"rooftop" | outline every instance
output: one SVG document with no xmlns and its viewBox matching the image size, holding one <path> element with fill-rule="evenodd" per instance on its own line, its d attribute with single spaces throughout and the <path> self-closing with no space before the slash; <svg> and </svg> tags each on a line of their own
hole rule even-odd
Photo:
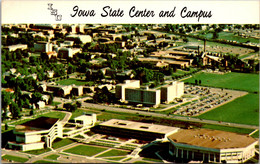
<svg viewBox="0 0 260 164">
<path fill-rule="evenodd" d="M 25 132 L 33 131 L 48 130 L 60 119 L 45 117 L 40 117 L 34 120 L 31 120 L 20 125 L 18 125 L 15 127 L 16 131 Z"/>
<path fill-rule="evenodd" d="M 257 140 L 247 135 L 245 135 L 229 132 L 216 130 L 202 129 L 193 129 L 185 130 L 187 129 L 183 129 L 178 131 L 178 132 L 173 134 L 168 137 L 170 140 L 176 143 L 188 144 L 190 145 L 209 148 L 218 149 L 239 148 L 245 147 L 257 141 Z"/>
<path fill-rule="evenodd" d="M 175 131 L 176 131 L 180 128 L 174 127 L 161 125 L 153 124 L 138 122 L 123 120 L 116 119 L 112 119 L 110 120 L 102 123 L 99 125 L 106 126 L 120 128 L 134 130 L 150 132 L 158 133 L 162 134 L 166 134 Z"/>
</svg>

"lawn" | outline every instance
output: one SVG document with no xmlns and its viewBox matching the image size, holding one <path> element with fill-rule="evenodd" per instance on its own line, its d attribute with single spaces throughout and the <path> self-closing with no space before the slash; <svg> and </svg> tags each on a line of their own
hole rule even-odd
<svg viewBox="0 0 260 164">
<path fill-rule="evenodd" d="M 64 139 L 60 140 L 62 139 L 57 139 L 53 142 L 52 147 L 53 149 L 57 149 L 64 146 L 68 145 L 72 143 L 73 143 L 75 142 L 70 139 L 66 138 L 67 139 Z"/>
<path fill-rule="evenodd" d="M 61 157 L 59 155 L 54 154 L 50 155 L 43 158 L 46 159 L 57 160 L 58 157 Z"/>
<path fill-rule="evenodd" d="M 201 85 L 204 86 L 209 86 L 214 87 L 231 89 L 248 91 L 251 92 L 258 92 L 259 90 L 259 84 L 258 86 L 259 80 L 259 75 L 257 74 L 241 73 L 237 73 L 231 72 L 233 73 L 227 73 L 223 75 L 216 74 L 210 73 L 206 73 L 202 72 L 194 75 L 191 78 L 184 80 L 184 82 L 195 83 L 195 79 L 197 80 L 201 80 Z"/>
<path fill-rule="evenodd" d="M 32 163 L 60 163 L 58 162 L 48 161 L 44 160 L 39 160 Z"/>
<path fill-rule="evenodd" d="M 108 157 L 110 158 L 106 158 L 104 159 L 110 160 L 119 161 L 125 158 L 126 157 L 111 157 L 113 158 Z"/>
<path fill-rule="evenodd" d="M 252 125 L 259 125 L 259 95 L 257 94 L 248 94 L 246 95 L 238 98 L 234 100 L 215 109 L 205 113 L 199 116 L 196 116 L 199 118 L 219 121 L 236 123 Z"/>
<path fill-rule="evenodd" d="M 108 149 L 94 146 L 82 145 L 78 145 L 80 146 L 76 146 L 72 148 L 65 150 L 64 152 L 75 154 L 87 156 L 92 156 L 97 154 Z"/>
<path fill-rule="evenodd" d="M 61 104 L 61 102 L 52 102 L 51 105 L 54 106 Z"/>
<path fill-rule="evenodd" d="M 23 163 L 29 160 L 26 158 L 24 158 L 16 156 L 9 155 L 5 155 L 1 157 L 3 158 L 1 159 L 6 160 L 10 160 L 14 162 L 18 162 Z"/>
<path fill-rule="evenodd" d="M 201 128 L 210 129 L 219 130 L 238 133 L 244 134 L 248 134 L 252 132 L 253 130 L 254 129 L 250 129 L 240 128 L 232 127 L 217 125 L 205 124 L 207 125 L 205 125 Z"/>
<path fill-rule="evenodd" d="M 218 33 L 219 35 L 219 37 L 217 39 L 231 40 L 236 41 L 240 43 L 243 43 L 249 41 L 253 43 L 259 43 L 259 40 L 254 38 L 244 38 L 240 36 L 235 35 L 237 36 L 235 36 L 233 33 L 227 32 L 222 32 Z M 211 33 L 207 33 L 209 34 L 204 35 L 207 39 L 211 39 L 213 36 L 213 34 Z"/>
<path fill-rule="evenodd" d="M 103 157 L 118 156 L 124 156 L 128 154 L 129 152 L 128 151 L 124 151 L 115 149 L 111 149 L 113 150 L 110 150 L 96 157 Z"/>
<path fill-rule="evenodd" d="M 57 83 L 63 85 L 69 85 L 73 84 L 78 85 L 87 85 L 92 86 L 94 83 L 95 82 L 82 80 L 70 78 L 69 79 L 63 80 L 56 82 Z"/>
<path fill-rule="evenodd" d="M 42 115 L 41 116 L 53 118 L 63 119 L 64 118 L 66 114 L 61 112 L 49 112 L 51 113 L 47 113 Z"/>
<path fill-rule="evenodd" d="M 49 148 L 45 148 L 47 149 L 34 150 L 28 151 L 23 152 L 26 153 L 37 155 L 42 154 L 43 154 L 43 153 L 51 151 L 51 149 Z"/>
</svg>

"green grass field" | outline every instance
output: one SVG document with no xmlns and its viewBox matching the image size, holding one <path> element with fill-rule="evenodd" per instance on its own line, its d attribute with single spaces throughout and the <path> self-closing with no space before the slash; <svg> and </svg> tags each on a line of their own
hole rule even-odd
<svg viewBox="0 0 260 164">
<path fill-rule="evenodd" d="M 64 152 L 75 154 L 87 156 L 92 156 L 97 154 L 108 149 L 99 147 L 94 146 L 80 145 L 78 146 L 76 146 L 72 148 L 65 150 Z"/>
<path fill-rule="evenodd" d="M 57 149 L 64 146 L 68 145 L 72 143 L 73 143 L 75 142 L 70 139 L 66 138 L 67 139 L 61 139 L 63 140 L 57 139 L 53 142 L 52 147 L 53 149 Z"/>
<path fill-rule="evenodd" d="M 241 128 L 232 127 L 217 125 L 216 125 L 207 124 L 202 127 L 203 128 L 208 129 L 219 130 L 231 132 L 245 134 L 249 134 L 253 131 L 254 131 L 253 129 L 249 129 Z"/>
<path fill-rule="evenodd" d="M 48 161 L 44 160 L 39 160 L 32 163 L 60 163 L 58 162 Z"/>
<path fill-rule="evenodd" d="M 46 159 L 57 160 L 58 157 L 60 157 L 60 155 L 53 154 L 45 157 L 43 158 Z"/>
<path fill-rule="evenodd" d="M 109 157 L 104 159 L 110 160 L 119 161 L 125 158 L 126 157 L 111 157 L 113 158 Z"/>
<path fill-rule="evenodd" d="M 63 85 L 69 85 L 73 84 L 78 85 L 85 85 L 86 84 L 91 86 L 95 83 L 91 81 L 90 82 L 82 80 L 74 79 L 71 78 L 71 79 L 62 80 L 55 83 L 57 83 Z"/>
<path fill-rule="evenodd" d="M 49 148 L 45 148 L 47 149 L 34 150 L 28 151 L 23 152 L 25 153 L 32 154 L 36 155 L 43 154 L 43 153 L 51 151 L 51 149 Z"/>
<path fill-rule="evenodd" d="M 238 98 L 230 102 L 215 109 L 205 113 L 197 117 L 204 119 L 215 120 L 219 121 L 236 123 L 252 125 L 259 125 L 259 95 L 257 94 L 248 94 L 246 95 Z"/>
<path fill-rule="evenodd" d="M 253 43 L 259 43 L 259 40 L 254 38 L 244 38 L 240 36 L 234 35 L 233 33 L 225 32 L 221 32 L 217 34 L 219 34 L 219 37 L 217 39 L 231 40 L 236 41 L 240 43 L 243 43 L 249 41 Z M 213 33 L 209 33 L 205 35 L 204 35 L 207 39 L 211 39 L 213 37 Z"/>
<path fill-rule="evenodd" d="M 29 160 L 26 158 L 24 158 L 16 156 L 9 155 L 5 155 L 1 157 L 3 158 L 1 159 L 6 160 L 10 160 L 14 162 L 24 163 L 25 162 Z"/>
<path fill-rule="evenodd" d="M 235 73 L 233 72 L 222 75 L 210 73 L 206 73 L 202 72 L 194 75 L 191 78 L 184 80 L 184 82 L 195 83 L 195 79 L 197 80 L 201 80 L 201 85 L 203 86 L 207 86 L 232 89 L 238 90 L 242 90 L 252 92 L 258 92 L 259 90 L 259 84 L 258 86 L 259 80 L 259 76 L 258 74 L 240 73 Z"/>
<path fill-rule="evenodd" d="M 103 157 L 118 156 L 124 156 L 128 154 L 130 152 L 126 151 L 125 151 L 113 149 L 111 150 L 106 152 L 96 157 Z"/>
<path fill-rule="evenodd" d="M 49 112 L 51 113 L 47 113 L 40 116 L 43 116 L 53 118 L 63 119 L 65 117 L 65 113 L 59 112 Z"/>
</svg>

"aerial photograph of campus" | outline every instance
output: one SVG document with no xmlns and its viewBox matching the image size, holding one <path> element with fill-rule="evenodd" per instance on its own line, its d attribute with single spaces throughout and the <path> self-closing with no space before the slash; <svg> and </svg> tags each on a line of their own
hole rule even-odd
<svg viewBox="0 0 260 164">
<path fill-rule="evenodd" d="M 259 163 L 259 158 L 259 44 L 260 34 L 259 24 L 1 24 L 1 163 Z"/>
</svg>

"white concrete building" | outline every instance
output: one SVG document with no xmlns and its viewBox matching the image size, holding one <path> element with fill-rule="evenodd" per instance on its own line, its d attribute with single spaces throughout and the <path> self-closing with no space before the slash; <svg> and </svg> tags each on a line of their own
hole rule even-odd
<svg viewBox="0 0 260 164">
<path fill-rule="evenodd" d="M 167 137 L 170 142 L 169 153 L 176 158 L 178 158 L 195 161 L 203 161 L 207 163 L 211 162 L 218 163 L 240 163 L 244 162 L 249 159 L 255 155 L 255 147 L 258 143 L 258 140 L 253 138 L 248 135 L 244 135 L 235 133 L 216 130 L 202 129 L 183 129 Z"/>
<path fill-rule="evenodd" d="M 29 121 L 20 125 L 16 125 L 15 130 L 14 128 L 13 132 L 16 137 L 15 141 L 9 141 L 8 144 L 9 148 L 17 150 L 27 151 L 32 150 L 42 149 L 45 147 L 52 147 L 52 142 L 58 137 L 62 137 L 63 133 L 62 129 L 62 125 L 58 119 L 45 117 L 41 117 L 34 120 Z"/>
<path fill-rule="evenodd" d="M 25 50 L 23 49 L 28 49 L 28 46 L 25 44 L 19 44 L 15 45 L 12 45 L 4 47 L 6 48 L 10 51 L 14 51 L 18 49 Z"/>
<path fill-rule="evenodd" d="M 64 47 L 60 48 L 58 52 L 58 56 L 62 58 L 73 58 L 73 57 L 76 53 L 81 52 L 81 49 L 79 48 L 69 48 Z"/>
<path fill-rule="evenodd" d="M 161 87 L 161 100 L 167 103 L 171 102 L 176 98 L 180 98 L 184 93 L 184 82 L 181 82 L 175 81 L 171 83 L 172 84 L 166 85 Z"/>
<path fill-rule="evenodd" d="M 125 101 L 125 88 L 140 88 L 140 81 L 138 80 L 125 80 L 125 83 L 123 84 L 117 84 L 116 87 L 116 97 L 121 99 L 121 101 Z"/>
<path fill-rule="evenodd" d="M 77 40 L 82 42 L 83 44 L 92 42 L 92 37 L 89 35 L 84 35 L 73 34 L 66 36 L 65 40 L 76 41 L 77 41 Z"/>
<path fill-rule="evenodd" d="M 79 116 L 74 118 L 75 122 L 78 126 L 94 126 L 97 120 L 97 117 L 95 113 L 91 113 L 93 114 L 87 114 Z"/>
</svg>

